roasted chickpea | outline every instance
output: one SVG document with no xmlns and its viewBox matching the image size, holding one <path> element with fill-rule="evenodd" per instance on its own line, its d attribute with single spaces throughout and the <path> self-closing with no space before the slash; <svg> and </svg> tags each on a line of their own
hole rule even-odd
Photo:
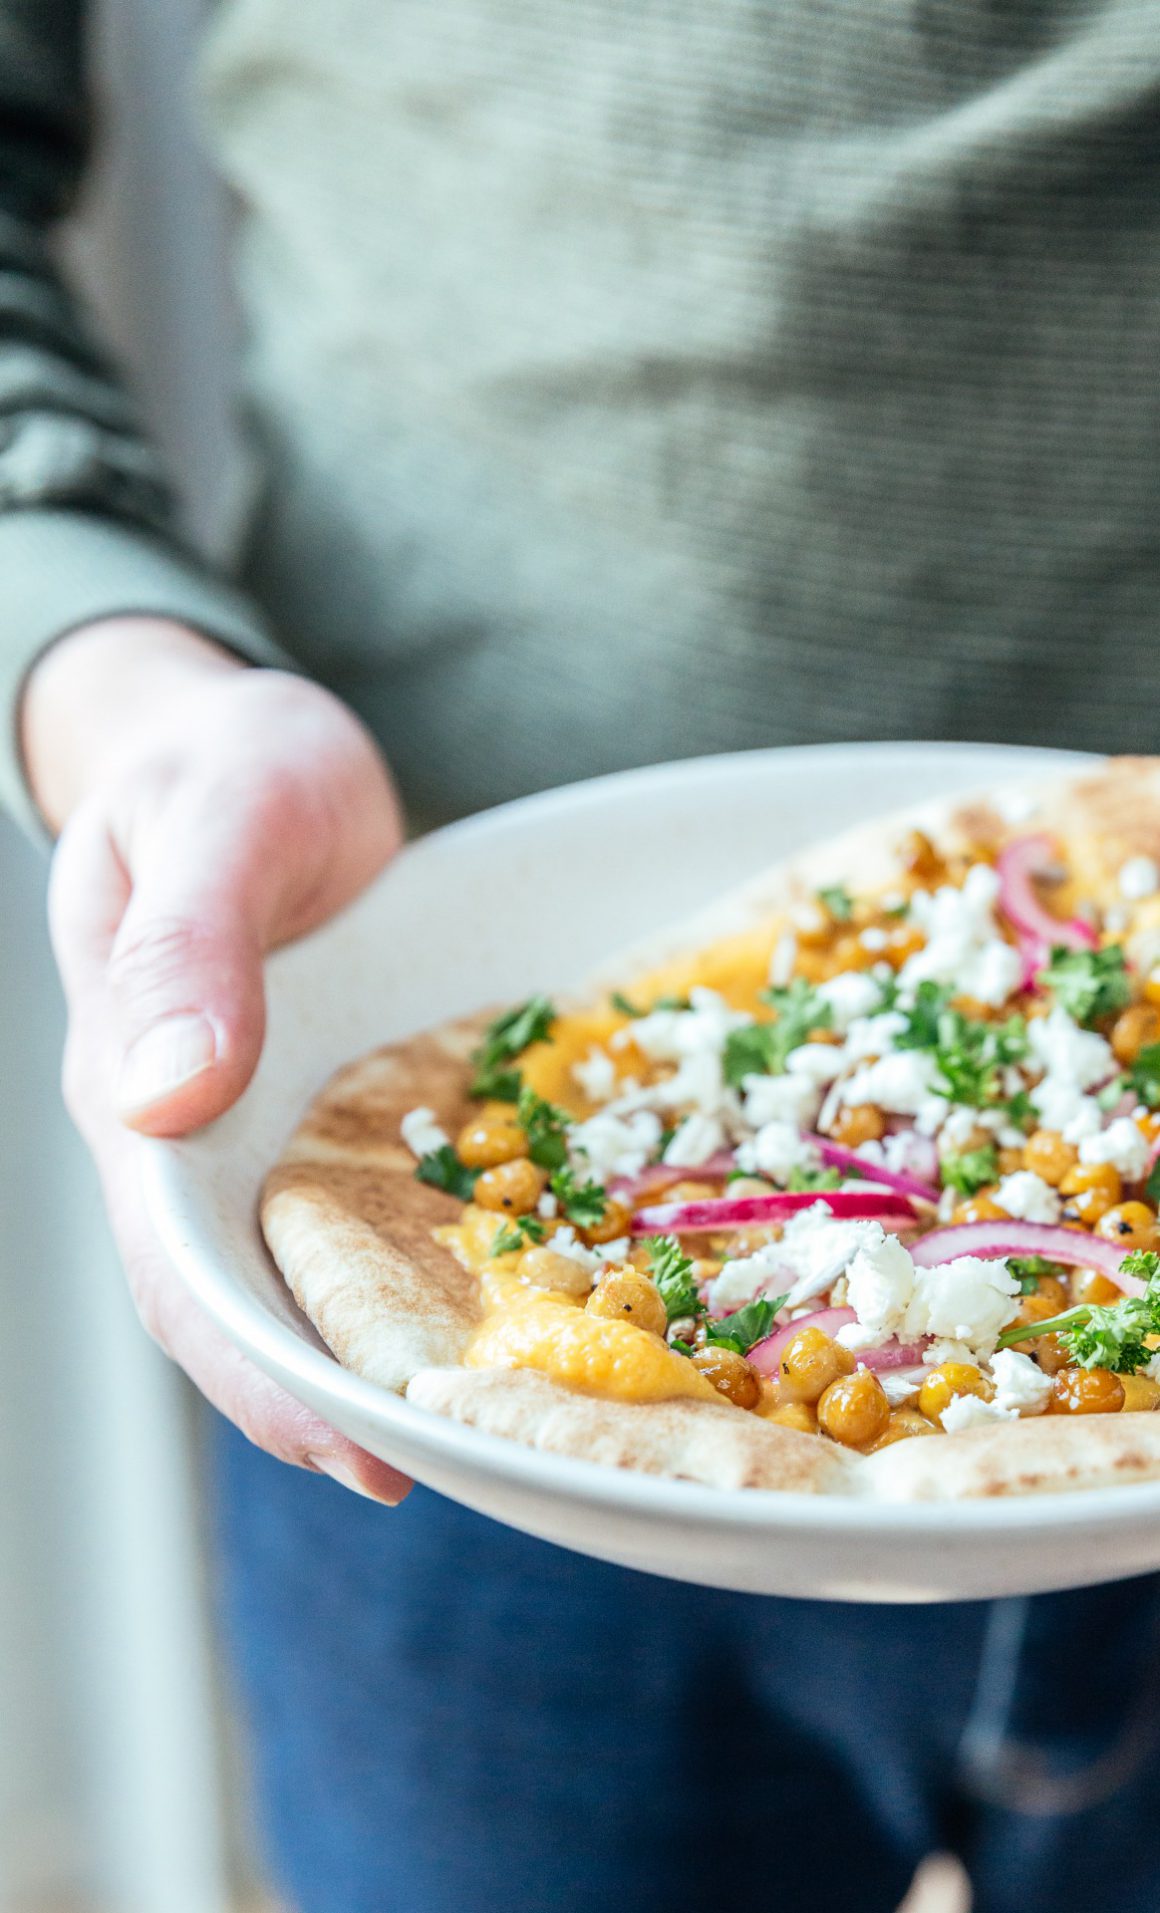
<svg viewBox="0 0 1160 1913">
<path fill-rule="evenodd" d="M 610 1197 L 606 1202 L 604 1214 L 599 1222 L 581 1227 L 579 1231 L 582 1240 L 588 1244 L 599 1244 L 614 1241 L 628 1234 L 631 1220 L 631 1210 L 624 1204 Z"/>
<path fill-rule="evenodd" d="M 523 1215 L 534 1209 L 547 1181 L 546 1172 L 522 1156 L 482 1171 L 476 1181 L 473 1199 L 480 1207 L 513 1215 Z"/>
<path fill-rule="evenodd" d="M 956 1205 L 951 1217 L 954 1223 L 971 1223 L 996 1219 L 1009 1220 L 1008 1213 L 994 1200 L 992 1195 L 984 1190 Z"/>
<path fill-rule="evenodd" d="M 1028 1138 L 1023 1150 L 1023 1166 L 1054 1187 L 1059 1187 L 1065 1177 L 1078 1163 L 1078 1150 L 1075 1145 L 1066 1142 L 1059 1132 L 1040 1128 Z"/>
<path fill-rule="evenodd" d="M 591 1272 L 575 1259 L 557 1252 L 547 1245 L 527 1249 L 522 1253 L 516 1266 L 517 1275 L 531 1286 L 576 1297 L 586 1296 L 591 1288 Z"/>
<path fill-rule="evenodd" d="M 1016 1173 L 1024 1167 L 1024 1151 L 1022 1147 L 1012 1147 L 1002 1147 L 998 1151 L 998 1166 L 1000 1174 L 1004 1176 Z"/>
<path fill-rule="evenodd" d="M 460 1132 L 456 1145 L 459 1156 L 466 1165 L 473 1168 L 491 1168 L 528 1154 L 528 1138 L 511 1112 L 504 1110 L 494 1113 L 485 1111 L 471 1119 Z"/>
<path fill-rule="evenodd" d="M 975 1364 L 948 1361 L 932 1369 L 923 1382 L 918 1398 L 918 1409 L 929 1421 L 940 1422 L 944 1411 L 954 1397 L 968 1395 L 989 1399 L 994 1389 Z"/>
<path fill-rule="evenodd" d="M 835 1441 L 849 1447 L 863 1447 L 875 1441 L 884 1432 L 890 1417 L 890 1406 L 881 1383 L 873 1372 L 863 1368 L 832 1382 L 816 1404 L 819 1427 Z"/>
<path fill-rule="evenodd" d="M 1117 1059 L 1124 1064 L 1133 1064 L 1142 1048 L 1160 1042 L 1160 1009 L 1153 1003 L 1132 1004 L 1120 1014 L 1112 1028 L 1110 1042 Z"/>
<path fill-rule="evenodd" d="M 944 860 L 926 834 L 920 830 L 912 829 L 904 837 L 899 847 L 899 856 L 904 868 L 921 881 L 927 883 L 941 876 L 945 870 Z"/>
<path fill-rule="evenodd" d="M 1058 1371 L 1055 1376 L 1049 1410 L 1056 1413 L 1073 1414 L 1116 1413 L 1124 1408 L 1126 1396 L 1121 1378 L 1110 1370 L 1099 1368 L 1089 1369 L 1068 1366 Z"/>
<path fill-rule="evenodd" d="M 1155 1411 L 1160 1404 L 1160 1384 L 1145 1374 L 1126 1374 L 1119 1377 L 1124 1393 L 1123 1411 L 1128 1412 Z"/>
<path fill-rule="evenodd" d="M 667 1314 L 664 1303 L 654 1283 L 630 1267 L 618 1266 L 608 1271 L 593 1289 L 586 1306 L 588 1313 L 602 1318 L 627 1320 L 635 1326 L 664 1338 L 667 1326 Z"/>
<path fill-rule="evenodd" d="M 800 1432 L 808 1434 L 818 1434 L 817 1416 L 812 1406 L 801 1402 L 783 1402 L 765 1411 L 764 1418 L 783 1426 L 791 1427 Z"/>
<path fill-rule="evenodd" d="M 853 1374 L 856 1364 L 855 1355 L 816 1326 L 807 1326 L 796 1333 L 783 1348 L 779 1368 L 779 1390 L 781 1400 L 815 1404 L 828 1386 L 839 1377 Z"/>
<path fill-rule="evenodd" d="M 686 1202 L 703 1201 L 715 1198 L 719 1193 L 718 1187 L 710 1181 L 689 1177 L 673 1184 L 664 1191 L 665 1202 Z M 769 1193 L 767 1188 L 762 1193 Z"/>
<path fill-rule="evenodd" d="M 1130 1200 L 1116 1205 L 1105 1211 L 1095 1224 L 1094 1233 L 1126 1250 L 1155 1250 L 1160 1239 L 1155 1212 L 1141 1201 Z"/>
<path fill-rule="evenodd" d="M 842 1108 L 832 1131 L 835 1141 L 847 1148 L 856 1148 L 869 1141 L 881 1140 L 886 1131 L 886 1120 L 883 1112 L 873 1105 L 858 1105 Z"/>
<path fill-rule="evenodd" d="M 1070 1365 L 1072 1357 L 1057 1334 L 1049 1333 L 1020 1345 L 1021 1351 L 1034 1355 L 1044 1373 L 1053 1376 Z"/>
<path fill-rule="evenodd" d="M 992 1132 L 980 1125 L 975 1125 L 961 1141 L 956 1141 L 953 1145 L 945 1142 L 940 1144 L 940 1153 L 955 1156 L 979 1150 L 987 1147 L 995 1141 Z"/>
<path fill-rule="evenodd" d="M 694 1365 L 722 1395 L 740 1408 L 749 1410 L 756 1407 L 761 1398 L 761 1376 L 737 1351 L 708 1344 L 695 1352 L 691 1359 Z"/>
<path fill-rule="evenodd" d="M 1103 1305 L 1115 1303 L 1123 1299 L 1123 1291 L 1100 1271 L 1089 1269 L 1076 1269 L 1071 1278 L 1071 1300 L 1073 1304 L 1094 1304 Z"/>
<path fill-rule="evenodd" d="M 870 1444 L 870 1451 L 874 1452 L 904 1439 L 933 1435 L 939 1431 L 916 1409 L 906 1404 L 892 1411 L 886 1427 L 878 1438 Z"/>
<path fill-rule="evenodd" d="M 1059 1184 L 1060 1193 L 1069 1199 L 1063 1215 L 1068 1219 L 1077 1219 L 1091 1226 L 1121 1199 L 1122 1185 L 1119 1173 L 1110 1163 L 1087 1164 L 1077 1163 Z"/>
</svg>

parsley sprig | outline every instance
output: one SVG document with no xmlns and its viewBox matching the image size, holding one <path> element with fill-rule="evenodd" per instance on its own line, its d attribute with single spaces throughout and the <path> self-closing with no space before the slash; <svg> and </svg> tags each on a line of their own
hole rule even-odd
<svg viewBox="0 0 1160 1913">
<path fill-rule="evenodd" d="M 1052 993 L 1056 1002 L 1079 1023 L 1092 1023 L 1104 1016 L 1124 1009 L 1131 1000 L 1132 990 L 1121 945 L 1110 945 L 1101 949 L 1074 950 L 1061 946 L 1053 947 L 1049 961 L 1038 973 L 1038 981 Z"/>
<path fill-rule="evenodd" d="M 493 1257 L 522 1249 L 527 1242 L 538 1244 L 544 1242 L 545 1228 L 543 1222 L 535 1215 L 525 1213 L 500 1229 L 493 1240 L 490 1253 Z"/>
<path fill-rule="evenodd" d="M 573 1121 L 568 1112 L 544 1099 L 526 1085 L 520 1089 L 517 1104 L 517 1120 L 528 1138 L 528 1153 L 532 1162 L 551 1171 L 561 1171 L 567 1164 L 567 1148 L 566 1131 Z"/>
<path fill-rule="evenodd" d="M 770 1334 L 777 1314 L 787 1300 L 787 1292 L 774 1298 L 760 1297 L 727 1316 L 715 1321 L 708 1321 L 705 1326 L 705 1341 L 707 1345 L 729 1348 L 741 1355 L 746 1355 L 752 1347 Z"/>
<path fill-rule="evenodd" d="M 832 1020 L 831 1007 L 804 978 L 795 977 L 788 987 L 763 990 L 762 999 L 776 1011 L 775 1020 L 747 1024 L 729 1032 L 723 1048 L 722 1065 L 724 1080 L 730 1087 L 738 1087 L 747 1075 L 779 1075 L 785 1073 L 787 1059 L 791 1051 L 806 1043 L 812 1031 L 829 1028 Z"/>
<path fill-rule="evenodd" d="M 1144 1295 L 1126 1297 L 1111 1305 L 1082 1304 L 1042 1321 L 1017 1325 L 1001 1334 L 997 1344 L 1002 1349 L 1052 1332 L 1058 1335 L 1073 1364 L 1087 1368 L 1104 1368 L 1129 1375 L 1146 1366 L 1155 1352 L 1145 1338 L 1160 1335 L 1160 1254 L 1136 1251 L 1125 1257 L 1120 1270 L 1145 1281 Z"/>
<path fill-rule="evenodd" d="M 592 1227 L 603 1221 L 608 1205 L 607 1191 L 603 1185 L 593 1179 L 580 1184 L 571 1168 L 564 1166 L 550 1176 L 549 1187 L 569 1221 L 581 1228 Z"/>
<path fill-rule="evenodd" d="M 669 1235 L 645 1238 L 644 1243 L 649 1259 L 651 1277 L 661 1295 L 669 1321 L 702 1315 L 705 1310 L 692 1270 L 692 1259 L 684 1253 L 677 1238 Z"/>
<path fill-rule="evenodd" d="M 821 888 L 816 893 L 818 900 L 834 922 L 848 922 L 852 917 L 854 905 L 849 891 L 841 884 Z"/>
<path fill-rule="evenodd" d="M 422 1157 L 414 1173 L 417 1180 L 440 1189 L 464 1202 L 471 1201 L 479 1171 L 464 1164 L 452 1145 L 448 1143 Z"/>
<path fill-rule="evenodd" d="M 983 1187 L 997 1179 L 999 1171 L 997 1147 L 992 1142 L 968 1151 L 947 1153 L 942 1157 L 940 1167 L 943 1186 L 953 1188 L 965 1197 L 973 1196 Z"/>
<path fill-rule="evenodd" d="M 1015 1014 L 999 1024 L 973 1019 L 949 1006 L 950 988 L 929 981 L 919 984 L 913 1006 L 907 1012 L 907 1026 L 894 1039 L 896 1049 L 921 1049 L 933 1055 L 941 1079 L 932 1085 L 934 1092 L 954 1102 L 976 1108 L 1004 1108 L 1015 1123 L 1024 1123 L 1032 1111 L 1025 1090 L 1008 1095 L 1004 1081 L 1005 1069 L 1026 1059 L 1028 1048 L 1025 1019 Z"/>
<path fill-rule="evenodd" d="M 535 1042 L 549 1040 L 556 1017 L 554 1005 L 546 996 L 536 996 L 494 1019 L 471 1058 L 476 1071 L 471 1087 L 471 1095 L 509 1102 L 518 1101 L 522 1083 L 521 1071 L 503 1067 Z"/>
<path fill-rule="evenodd" d="M 662 995 L 648 1008 L 637 1005 L 623 993 L 618 990 L 611 992 L 609 1000 L 611 1007 L 620 1013 L 634 1019 L 638 1019 L 650 1014 L 655 1010 L 680 1011 L 688 1011 L 692 1007 L 690 998 L 686 995 Z"/>
</svg>

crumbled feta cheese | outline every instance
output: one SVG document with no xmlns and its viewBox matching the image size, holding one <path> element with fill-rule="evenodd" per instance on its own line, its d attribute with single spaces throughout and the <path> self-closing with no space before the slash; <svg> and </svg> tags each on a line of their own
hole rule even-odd
<svg viewBox="0 0 1160 1913">
<path fill-rule="evenodd" d="M 787 1307 L 798 1308 L 832 1288 L 860 1246 L 881 1240 L 883 1232 L 879 1224 L 869 1221 L 837 1219 L 823 1200 L 794 1215 L 785 1226 L 780 1241 L 757 1250 L 752 1256 L 725 1263 L 712 1289 L 714 1308 L 727 1304 L 733 1308 L 760 1291 L 752 1286 L 743 1294 L 739 1288 L 752 1282 L 762 1270 L 782 1284 L 791 1284 Z"/>
<path fill-rule="evenodd" d="M 625 1032 L 637 1048 L 652 1061 L 675 1062 L 708 1051 L 719 1055 L 728 1033 L 752 1020 L 743 1013 L 732 1011 L 718 992 L 697 986 L 690 993 L 691 1008 L 687 1010 L 654 1010 L 634 1021 Z"/>
<path fill-rule="evenodd" d="M 419 1159 L 449 1145 L 449 1137 L 437 1120 L 434 1110 L 426 1106 L 420 1106 L 410 1110 L 402 1117 L 400 1128 L 403 1141 L 414 1156 Z"/>
<path fill-rule="evenodd" d="M 1100 1133 L 1086 1137 L 1079 1145 L 1080 1161 L 1089 1165 L 1106 1163 L 1115 1168 L 1126 1183 L 1139 1181 L 1147 1172 L 1149 1157 L 1148 1143 L 1131 1117 L 1124 1116 L 1114 1120 Z"/>
<path fill-rule="evenodd" d="M 841 1047 L 816 1042 L 805 1044 L 788 1053 L 786 1060 L 786 1068 L 789 1073 L 805 1077 L 817 1085 L 828 1085 L 840 1075 L 845 1065 L 845 1058 Z"/>
<path fill-rule="evenodd" d="M 965 1343 L 951 1338 L 940 1338 L 932 1341 L 924 1348 L 922 1358 L 924 1366 L 931 1368 L 950 1363 L 975 1363 L 974 1351 Z"/>
<path fill-rule="evenodd" d="M 773 1121 L 763 1126 L 751 1140 L 741 1143 L 737 1151 L 737 1166 L 751 1174 L 760 1173 L 784 1184 L 796 1167 L 812 1166 L 820 1160 L 816 1146 L 802 1138 L 796 1125 L 780 1121 Z"/>
<path fill-rule="evenodd" d="M 1062 1079 L 1083 1090 L 1089 1089 L 1106 1080 L 1114 1072 L 1115 1060 L 1109 1044 L 1096 1032 L 1085 1030 L 1057 1004 L 1046 1017 L 1033 1018 L 1026 1027 L 1030 1052 L 1044 1072 L 1045 1079 Z"/>
<path fill-rule="evenodd" d="M 927 1335 L 959 1341 L 978 1356 L 991 1353 L 1001 1332 L 1019 1312 L 1020 1283 L 1011 1275 L 1005 1260 L 964 1256 L 932 1268 L 918 1268 L 915 1272 L 913 1293 L 900 1330 L 907 1340 Z"/>
<path fill-rule="evenodd" d="M 558 1199 L 549 1189 L 545 1189 L 538 1199 L 536 1206 L 536 1213 L 541 1219 L 552 1220 L 556 1218 L 559 1212 L 559 1206 Z"/>
<path fill-rule="evenodd" d="M 884 1013 L 852 1017 L 846 1031 L 845 1056 L 850 1063 L 883 1056 L 893 1051 L 895 1039 L 908 1028 L 908 1017 L 899 1011 L 889 1011 Z"/>
<path fill-rule="evenodd" d="M 778 1292 L 784 1289 L 788 1273 L 782 1257 L 780 1242 L 766 1245 L 747 1256 L 726 1260 L 718 1274 L 709 1285 L 707 1293 L 711 1308 L 715 1314 L 728 1313 L 772 1289 Z"/>
<path fill-rule="evenodd" d="M 996 1351 L 991 1360 L 991 1367 L 996 1390 L 995 1401 L 1000 1408 L 1026 1416 L 1044 1413 L 1052 1392 L 1052 1379 L 1028 1356 L 1011 1349 Z"/>
<path fill-rule="evenodd" d="M 1013 1419 L 1013 1411 L 1000 1406 L 997 1401 L 987 1401 L 978 1396 L 965 1394 L 953 1396 L 939 1417 L 943 1428 L 949 1435 L 973 1428 Z"/>
<path fill-rule="evenodd" d="M 1062 1204 L 1057 1191 L 1035 1172 L 1020 1170 L 1002 1178 L 996 1192 L 996 1201 L 1010 1216 L 1035 1223 L 1052 1224 L 1058 1222 Z"/>
<path fill-rule="evenodd" d="M 558 1228 L 545 1245 L 549 1247 L 556 1253 L 567 1258 L 594 1274 L 601 1265 L 601 1256 L 579 1241 L 571 1225 L 566 1224 Z"/>
<path fill-rule="evenodd" d="M 811 1127 L 820 1105 L 820 1092 L 809 1079 L 800 1075 L 787 1074 L 782 1076 L 749 1075 L 742 1080 L 744 1119 L 751 1128 L 759 1129 L 769 1122 L 777 1120 L 790 1122 L 802 1127 Z"/>
<path fill-rule="evenodd" d="M 681 1122 L 664 1151 L 663 1160 L 666 1164 L 677 1166 L 698 1167 L 724 1147 L 725 1134 L 719 1117 L 694 1112 Z"/>
<path fill-rule="evenodd" d="M 859 940 L 865 949 L 876 954 L 880 953 L 887 948 L 889 940 L 887 932 L 881 926 L 869 926 L 861 932 Z"/>
<path fill-rule="evenodd" d="M 910 1255 L 896 1236 L 886 1235 L 879 1225 L 874 1225 L 878 1239 L 864 1240 L 850 1261 L 847 1272 L 847 1304 L 856 1312 L 861 1338 L 855 1342 L 850 1339 L 850 1328 L 840 1329 L 838 1338 L 848 1346 L 865 1346 L 886 1341 L 898 1331 L 913 1293 L 916 1273 Z"/>
<path fill-rule="evenodd" d="M 1155 860 L 1145 855 L 1137 855 L 1127 860 L 1120 869 L 1118 881 L 1121 895 L 1132 902 L 1153 896 L 1160 887 L 1160 869 Z"/>
<path fill-rule="evenodd" d="M 855 1070 L 841 1085 L 841 1101 L 850 1106 L 871 1104 L 891 1113 L 918 1116 L 930 1102 L 938 1075 L 937 1061 L 930 1053 L 918 1050 L 892 1052 Z"/>
<path fill-rule="evenodd" d="M 920 1390 L 925 1377 L 925 1370 L 917 1367 L 882 1371 L 878 1378 L 891 1406 L 898 1406 L 912 1399 Z"/>
<path fill-rule="evenodd" d="M 786 988 L 793 977 L 797 954 L 797 938 L 792 930 L 786 930 L 778 937 L 772 950 L 768 973 L 769 986 L 776 988 Z"/>
<path fill-rule="evenodd" d="M 1064 1079 L 1046 1078 L 1030 1092 L 1030 1100 L 1038 1113 L 1042 1127 L 1058 1131 L 1068 1143 L 1076 1144 L 1100 1131 L 1103 1125 L 1103 1113 L 1096 1098 L 1084 1095 Z"/>
<path fill-rule="evenodd" d="M 605 1103 L 613 1096 L 616 1085 L 616 1073 L 614 1064 L 607 1052 L 594 1045 L 589 1050 L 586 1058 L 573 1064 L 572 1075 L 590 1102 Z"/>
<path fill-rule="evenodd" d="M 932 981 L 952 986 L 957 993 L 994 1006 L 1001 1005 L 1019 986 L 1023 963 L 1016 949 L 999 936 L 993 914 L 1000 884 L 996 872 L 988 865 L 978 863 L 969 869 L 962 887 L 944 886 L 932 894 L 918 889 L 911 898 L 911 917 L 925 933 L 926 944 L 905 961 L 898 978 L 903 991 L 912 995 L 922 981 Z"/>
<path fill-rule="evenodd" d="M 818 999 L 830 1007 L 832 1028 L 840 1035 L 845 1035 L 854 1019 L 867 1019 L 879 1008 L 882 998 L 881 986 L 873 977 L 862 971 L 844 971 L 818 985 L 816 993 Z"/>
<path fill-rule="evenodd" d="M 626 1261 L 632 1245 L 632 1239 L 626 1236 L 596 1245 L 595 1252 L 599 1257 L 602 1265 Z"/>
<path fill-rule="evenodd" d="M 621 1115 L 605 1110 L 570 1128 L 569 1135 L 570 1154 L 579 1159 L 579 1167 L 589 1169 L 598 1181 L 605 1182 L 616 1176 L 637 1174 L 653 1156 L 660 1139 L 662 1125 L 658 1116 L 651 1110 L 639 1110 L 627 1115 Z"/>
</svg>

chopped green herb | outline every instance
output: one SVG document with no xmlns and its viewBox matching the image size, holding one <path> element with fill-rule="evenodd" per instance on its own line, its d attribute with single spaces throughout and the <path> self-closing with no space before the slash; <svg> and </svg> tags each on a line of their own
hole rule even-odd
<svg viewBox="0 0 1160 1913">
<path fill-rule="evenodd" d="M 605 1216 L 608 1200 L 606 1188 L 595 1180 L 579 1183 L 571 1169 L 566 1166 L 551 1174 L 549 1186 L 569 1221 L 580 1227 L 591 1227 L 600 1223 Z"/>
<path fill-rule="evenodd" d="M 444 1144 L 437 1150 L 422 1156 L 414 1173 L 417 1180 L 443 1190 L 463 1201 L 470 1201 L 474 1193 L 475 1184 L 479 1171 L 468 1167 L 463 1163 L 452 1145 Z"/>
<path fill-rule="evenodd" d="M 1080 1023 L 1091 1023 L 1103 1016 L 1123 1009 L 1131 1001 L 1132 987 L 1126 969 L 1123 949 L 1116 944 L 1100 949 L 1073 950 L 1062 946 L 1054 947 L 1047 965 L 1038 972 L 1038 980 L 1052 992 L 1056 1002 Z"/>
<path fill-rule="evenodd" d="M 651 1276 L 665 1304 L 667 1317 L 670 1322 L 685 1317 L 703 1314 L 704 1308 L 692 1270 L 692 1259 L 684 1254 L 677 1239 L 671 1235 L 644 1239 L 649 1258 Z"/>
<path fill-rule="evenodd" d="M 625 995 L 618 990 L 610 993 L 610 1006 L 619 1013 L 634 1019 L 642 1016 L 646 1013 L 642 1008 L 636 1005 Z"/>
<path fill-rule="evenodd" d="M 908 916 L 910 912 L 910 902 L 908 898 L 903 898 L 893 904 L 883 907 L 883 914 L 892 919 L 902 919 Z"/>
<path fill-rule="evenodd" d="M 1036 1291 L 1043 1277 L 1059 1278 L 1066 1274 L 1062 1266 L 1045 1258 L 1033 1255 L 1025 1257 L 1009 1257 L 1007 1263 L 1010 1273 L 1018 1280 L 1021 1293 L 1028 1294 Z"/>
<path fill-rule="evenodd" d="M 1123 1258 L 1121 1271 L 1143 1280 L 1146 1286 L 1142 1296 L 1127 1296 L 1112 1305 L 1082 1304 L 1042 1321 L 1017 1325 L 1000 1335 L 998 1345 L 1001 1349 L 1049 1333 L 1057 1334 L 1074 1364 L 1088 1368 L 1105 1368 L 1120 1373 L 1133 1373 L 1148 1364 L 1155 1351 L 1147 1345 L 1146 1337 L 1160 1335 L 1160 1254 L 1136 1251 Z"/>
<path fill-rule="evenodd" d="M 1126 1082 L 1121 1078 L 1121 1085 L 1128 1087 L 1147 1108 L 1154 1110 L 1160 1107 L 1160 1043 L 1149 1045 L 1141 1049 L 1127 1073 Z"/>
<path fill-rule="evenodd" d="M 765 1339 L 771 1331 L 777 1314 L 787 1300 L 788 1292 L 775 1298 L 758 1298 L 729 1315 L 714 1321 L 708 1321 L 705 1326 L 706 1343 L 715 1346 L 727 1347 L 744 1356 L 757 1343 Z"/>
<path fill-rule="evenodd" d="M 694 1352 L 693 1347 L 680 1338 L 675 1338 L 668 1343 L 669 1348 L 683 1356 L 691 1358 Z"/>
<path fill-rule="evenodd" d="M 786 1188 L 791 1193 L 833 1190 L 839 1188 L 842 1182 L 842 1172 L 835 1167 L 826 1165 L 814 1167 L 799 1165 L 790 1170 Z"/>
<path fill-rule="evenodd" d="M 948 1004 L 950 993 L 949 987 L 927 980 L 918 985 L 913 1006 L 907 1011 L 907 1027 L 893 1038 L 896 1049 L 934 1049 L 938 1047 L 940 1019 Z"/>
<path fill-rule="evenodd" d="M 545 1230 L 543 1222 L 535 1215 L 527 1214 L 517 1218 L 514 1222 L 502 1228 L 494 1238 L 490 1252 L 492 1256 L 513 1252 L 522 1248 L 526 1242 L 541 1243 L 544 1238 Z"/>
<path fill-rule="evenodd" d="M 565 1167 L 567 1160 L 566 1130 L 573 1120 L 567 1112 L 537 1095 L 533 1090 L 526 1086 L 520 1090 L 517 1107 L 517 1120 L 527 1135 L 531 1160 L 539 1166 L 554 1171 Z"/>
<path fill-rule="evenodd" d="M 819 889 L 816 895 L 832 919 L 839 922 L 848 922 L 853 914 L 853 900 L 844 886 L 836 885 Z"/>
<path fill-rule="evenodd" d="M 1128 1087 L 1128 1076 L 1119 1074 L 1106 1083 L 1096 1094 L 1097 1103 L 1102 1111 L 1109 1112 L 1120 1102 Z"/>
<path fill-rule="evenodd" d="M 723 1051 L 723 1074 L 727 1085 L 737 1088 L 748 1074 L 784 1074 L 788 1055 L 807 1041 L 813 1030 L 829 1028 L 832 1018 L 831 1006 L 817 995 L 816 991 L 804 978 L 795 978 L 787 988 L 770 988 L 762 992 L 762 999 L 776 1011 L 775 1021 L 744 1025 L 728 1034 Z"/>
<path fill-rule="evenodd" d="M 662 1129 L 656 1145 L 656 1160 L 663 1161 L 665 1152 L 677 1133 L 677 1125 L 669 1125 Z"/>
<path fill-rule="evenodd" d="M 941 1178 L 944 1187 L 951 1187 L 967 1197 L 974 1195 L 987 1184 L 996 1180 L 999 1172 L 997 1148 L 993 1142 L 975 1149 L 963 1152 L 949 1152 L 941 1159 Z"/>
<path fill-rule="evenodd" d="M 522 1079 L 519 1070 L 505 1069 L 503 1065 L 520 1054 L 534 1042 L 548 1040 L 556 1018 L 555 1008 L 547 997 L 536 996 L 498 1017 L 489 1025 L 482 1042 L 472 1054 L 476 1072 L 471 1088 L 472 1095 L 513 1102 L 518 1101 Z"/>
<path fill-rule="evenodd" d="M 654 1010 L 687 1011 L 693 1006 L 688 995 L 664 995 L 659 998 L 647 1009 L 635 1004 L 621 991 L 612 991 L 609 999 L 611 1007 L 620 1013 L 634 1019 L 638 1019 L 649 1014 Z"/>
</svg>

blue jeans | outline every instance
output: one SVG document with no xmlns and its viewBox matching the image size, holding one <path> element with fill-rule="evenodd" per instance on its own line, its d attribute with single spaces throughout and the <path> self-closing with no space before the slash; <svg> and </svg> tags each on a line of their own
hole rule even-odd
<svg viewBox="0 0 1160 1913">
<path fill-rule="evenodd" d="M 771 1906 L 781 1913 L 892 1913 L 920 1859 L 935 1846 L 957 1850 L 972 1876 L 978 1913 L 1155 1913 L 1160 1904 L 1160 1780 L 1154 1759 L 1160 1721 L 1160 1583 L 1153 1577 L 1034 1600 L 921 1608 L 858 1608 L 712 1592 L 612 1568 L 520 1536 L 420 1489 L 394 1514 L 262 1456 L 231 1430 L 218 1427 L 216 1499 L 223 1618 L 248 1711 L 259 1808 L 271 1872 L 297 1913 L 587 1913 L 720 1913 Z"/>
</svg>

